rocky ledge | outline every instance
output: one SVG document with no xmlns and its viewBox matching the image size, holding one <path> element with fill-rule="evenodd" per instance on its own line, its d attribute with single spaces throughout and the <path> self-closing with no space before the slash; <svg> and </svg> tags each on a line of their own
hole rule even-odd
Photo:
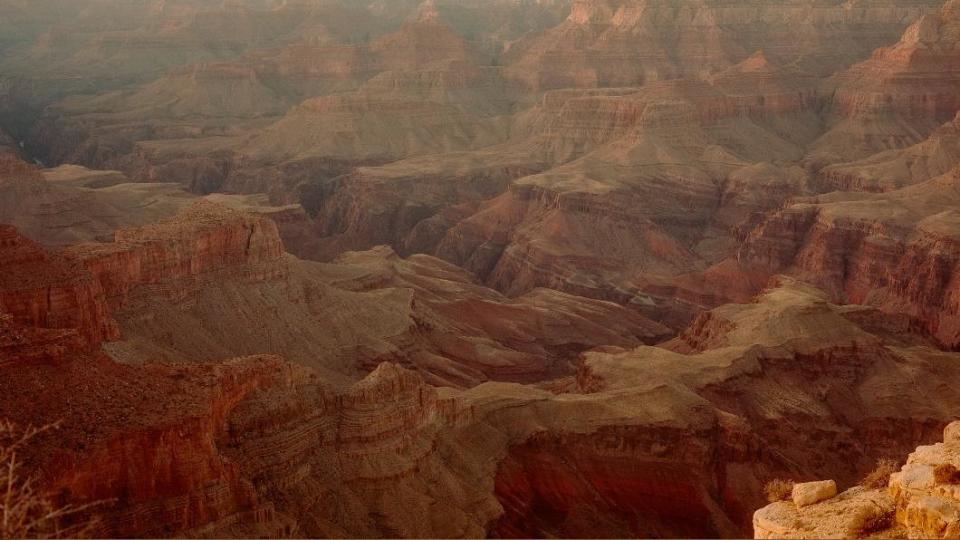
<svg viewBox="0 0 960 540">
<path fill-rule="evenodd" d="M 838 495 L 833 481 L 812 482 L 794 485 L 790 500 L 774 502 L 754 513 L 754 538 L 960 538 L 960 473 L 957 468 L 960 463 L 960 421 L 949 424 L 945 429 L 943 442 L 917 448 L 908 458 L 901 470 L 890 475 L 887 487 L 856 486 Z"/>
</svg>

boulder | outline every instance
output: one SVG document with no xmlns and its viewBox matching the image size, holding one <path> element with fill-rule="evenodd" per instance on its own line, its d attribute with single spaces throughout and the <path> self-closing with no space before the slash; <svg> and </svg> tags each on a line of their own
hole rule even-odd
<svg viewBox="0 0 960 540">
<path fill-rule="evenodd" d="M 834 480 L 824 480 L 826 481 L 808 482 L 795 485 L 792 492 L 792 499 L 796 506 L 801 507 L 817 503 L 834 497 L 837 493 L 837 487 Z"/>
</svg>

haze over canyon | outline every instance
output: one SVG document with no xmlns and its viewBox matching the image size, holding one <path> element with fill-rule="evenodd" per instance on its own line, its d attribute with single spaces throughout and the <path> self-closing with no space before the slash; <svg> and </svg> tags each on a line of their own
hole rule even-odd
<svg viewBox="0 0 960 540">
<path fill-rule="evenodd" d="M 960 0 L 0 0 L 0 537 L 697 538 L 960 538 L 960 414 Z"/>
</svg>

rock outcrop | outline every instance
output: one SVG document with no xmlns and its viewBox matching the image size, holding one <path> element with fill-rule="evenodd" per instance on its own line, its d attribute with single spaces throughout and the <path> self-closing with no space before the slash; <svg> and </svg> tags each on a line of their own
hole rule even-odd
<svg viewBox="0 0 960 540">
<path fill-rule="evenodd" d="M 903 30 L 905 23 L 938 4 L 934 2 L 880 2 L 839 6 L 798 1 L 783 3 L 756 2 L 745 4 L 703 0 L 682 5 L 667 1 L 578 0 L 574 2 L 568 19 L 553 29 L 513 46 L 509 52 L 508 74 L 530 88 L 634 86 L 655 81 L 688 76 L 702 76 L 737 63 L 762 48 L 781 62 L 799 62 L 824 74 L 829 74 L 869 55 L 872 50 L 893 41 Z"/>
<path fill-rule="evenodd" d="M 902 313 L 912 316 L 947 347 L 956 347 L 958 340 L 956 267 L 957 263 L 956 214 L 960 168 L 918 185 L 882 194 L 831 194 L 796 203 L 773 215 L 751 233 L 739 255 L 744 263 L 774 272 L 789 271 L 836 294 L 846 302 L 870 304 L 890 313 Z"/>
<path fill-rule="evenodd" d="M 5 267 L 2 309 L 23 324 L 78 329 L 94 347 L 102 341 L 115 358 L 136 363 L 152 359 L 211 361 L 233 356 L 278 353 L 295 362 L 312 366 L 334 379 L 355 380 L 385 361 L 397 362 L 420 372 L 431 384 L 469 386 L 491 379 L 531 383 L 572 374 L 576 357 L 582 351 L 601 345 L 630 347 L 667 338 L 671 330 L 626 307 L 549 290 L 537 290 L 513 299 L 478 284 L 468 272 L 432 257 L 418 256 L 403 260 L 387 247 L 345 255 L 332 264 L 307 263 L 284 253 L 280 232 L 287 209 L 256 205 L 257 200 L 241 196 L 214 196 L 195 201 L 174 216 L 148 226 L 114 231 L 114 242 L 84 243 L 47 251 L 8 226 L 4 229 Z"/>
<path fill-rule="evenodd" d="M 442 21 L 435 18 L 408 22 L 396 31 L 365 44 L 347 45 L 311 41 L 295 43 L 283 48 L 258 51 L 229 62 L 208 62 L 174 69 L 158 80 L 134 89 L 68 99 L 51 106 L 35 127 L 29 144 L 43 150 L 44 160 L 53 163 L 80 163 L 96 168 L 116 168 L 140 179 L 175 180 L 201 192 L 241 188 L 247 191 L 268 191 L 264 179 L 252 187 L 250 174 L 233 169 L 251 169 L 314 157 L 358 163 L 489 144 L 504 139 L 506 124 L 487 117 L 510 110 L 496 69 L 483 67 L 489 62 Z"/>
<path fill-rule="evenodd" d="M 134 363 L 150 358 L 211 360 L 237 355 L 272 352 L 336 378 L 357 379 L 387 360 L 418 371 L 429 382 L 440 385 L 471 386 L 490 379 L 530 383 L 573 374 L 576 357 L 583 350 L 608 343 L 626 347 L 656 342 L 669 336 L 670 330 L 623 306 L 543 289 L 512 299 L 480 285 L 465 271 L 429 256 L 415 256 L 404 260 L 385 247 L 364 252 L 348 253 L 331 264 L 318 264 L 285 258 L 286 274 L 281 279 L 249 280 L 241 274 L 219 275 L 187 298 L 165 295 L 149 286 L 139 288 L 118 314 L 125 340 L 109 346 L 114 355 Z M 273 313 L 269 319 L 261 320 L 262 312 Z"/>
<path fill-rule="evenodd" d="M 118 338 L 117 324 L 110 318 L 105 291 L 99 281 L 75 262 L 58 254 L 47 252 L 10 226 L 2 225 L 0 229 L 0 258 L 3 268 L 0 278 L 0 313 L 10 316 L 19 324 L 55 329 L 75 329 L 90 346 L 98 346 L 102 341 Z"/>
<path fill-rule="evenodd" d="M 888 191 L 919 183 L 946 173 L 960 163 L 960 111 L 956 117 L 937 129 L 925 140 L 907 148 L 884 151 L 862 160 L 828 166 L 819 171 L 817 179 L 822 191 L 866 191 L 873 192 Z"/>
<path fill-rule="evenodd" d="M 94 171 L 78 166 L 66 166 L 53 169 L 46 169 L 27 163 L 19 155 L 0 153 L 0 222 L 16 226 L 24 235 L 46 246 L 62 246 L 111 238 L 118 228 L 138 226 L 173 215 L 197 198 L 174 184 L 131 184 L 127 177 L 117 171 Z"/>
<path fill-rule="evenodd" d="M 902 338 L 875 332 L 877 311 L 833 306 L 818 292 L 790 281 L 751 304 L 731 306 L 714 316 L 730 321 L 713 335 L 725 343 L 690 356 L 660 348 L 610 349 L 587 354 L 575 379 L 557 393 L 518 384 L 488 383 L 466 390 L 433 388 L 416 374 L 388 362 L 358 382 L 345 383 L 267 355 L 194 365 L 168 364 L 124 365 L 94 351 L 73 349 L 67 333 L 3 321 L 0 348 L 17 342 L 20 361 L 0 363 L 7 399 L 0 401 L 0 416 L 35 425 L 61 419 L 63 427 L 36 440 L 26 454 L 44 489 L 62 503 L 102 502 L 90 511 L 101 518 L 96 533 L 102 536 L 279 536 L 458 536 L 554 534 L 736 536 L 746 530 L 764 478 L 797 474 L 851 481 L 877 456 L 865 449 L 899 452 L 927 440 L 959 411 L 957 355 L 930 350 L 921 334 L 905 349 Z M 826 461 L 810 458 L 827 447 L 844 459 Z M 771 318 L 783 320 L 780 333 L 766 334 Z"/>
<path fill-rule="evenodd" d="M 909 455 L 901 470 L 890 475 L 889 485 L 878 488 L 860 486 L 854 487 L 833 498 L 811 505 L 799 505 L 789 502 L 776 502 L 754 513 L 754 538 L 956 538 L 960 533 L 960 476 L 956 471 L 960 457 L 960 439 L 956 436 L 960 423 L 954 422 L 945 428 L 942 443 L 919 447 Z"/>
<path fill-rule="evenodd" d="M 248 278 L 259 281 L 283 276 L 285 271 L 282 259 L 284 251 L 276 225 L 267 218 L 247 215 L 201 199 L 173 218 L 140 228 L 119 230 L 115 234 L 115 242 L 108 244 L 81 244 L 67 248 L 63 254 L 81 263 L 102 285 L 111 302 L 119 308 L 133 288 L 145 286 L 176 295 L 186 295 L 210 273 L 236 270 Z"/>
<path fill-rule="evenodd" d="M 954 0 L 946 2 L 939 13 L 928 14 L 915 21 L 905 32 L 899 43 L 891 47 L 877 50 L 870 59 L 839 75 L 832 101 L 832 109 L 836 116 L 830 129 L 813 146 L 808 160 L 817 165 L 862 159 L 881 151 L 906 147 L 920 142 L 940 125 L 953 118 L 960 108 L 960 99 L 955 90 L 958 83 L 957 72 L 960 65 L 960 8 Z"/>
<path fill-rule="evenodd" d="M 11 0 L 0 4 L 0 121 L 26 145 L 0 133 L 0 278 L 0 421 L 60 427 L 39 433 L 21 452 L 24 472 L 53 504 L 93 504 L 69 519 L 104 537 L 740 537 L 753 530 L 758 537 L 954 537 L 960 533 L 960 425 L 960 336 L 960 154 L 957 47 L 960 0 L 397 0 L 359 3 L 342 0 L 150 0 L 146 2 Z M 883 489 L 856 485 L 880 460 L 915 450 Z M 772 479 L 794 479 L 793 491 L 765 508 L 764 486 Z"/>
</svg>

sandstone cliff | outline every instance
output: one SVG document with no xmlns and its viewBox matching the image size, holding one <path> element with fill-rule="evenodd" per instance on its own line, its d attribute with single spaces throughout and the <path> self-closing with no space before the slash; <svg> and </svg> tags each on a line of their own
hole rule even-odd
<svg viewBox="0 0 960 540">
<path fill-rule="evenodd" d="M 579 0 L 574 2 L 568 19 L 559 26 L 510 48 L 508 74 L 530 88 L 631 86 L 685 76 L 703 76 L 714 70 L 738 63 L 759 49 L 767 50 L 780 62 L 799 62 L 818 73 L 829 74 L 869 55 L 871 51 L 892 41 L 902 32 L 905 20 L 914 19 L 939 3 L 933 2 L 896 3 L 892 2 L 856 3 L 844 6 L 804 2 L 762 2 L 734 3 L 703 0 L 681 4 L 662 0 L 638 2 L 599 0 Z"/>
<path fill-rule="evenodd" d="M 869 304 L 891 313 L 902 313 L 912 316 L 947 347 L 955 347 L 958 342 L 956 291 L 956 209 L 960 169 L 917 185 L 882 194 L 836 193 L 798 202 L 772 215 L 750 235 L 738 256 L 744 264 L 777 272 L 786 270 L 818 284 L 847 302 Z"/>
<path fill-rule="evenodd" d="M 13 320 L 24 325 L 58 329 L 75 329 L 90 346 L 98 346 L 100 342 L 118 337 L 117 324 L 110 318 L 105 292 L 101 284 L 78 264 L 57 254 L 47 252 L 9 226 L 0 226 L 0 256 L 3 262 L 3 271 L 0 276 L 0 312 L 12 316 Z"/>
<path fill-rule="evenodd" d="M 116 171 L 94 171 L 78 166 L 66 166 L 53 169 L 44 169 L 26 162 L 18 155 L 0 153 L 0 222 L 16 226 L 24 235 L 47 246 L 60 246 L 109 238 L 117 228 L 142 225 L 174 214 L 196 197 L 186 193 L 178 186 L 170 184 L 130 184 L 128 178 Z"/>
<path fill-rule="evenodd" d="M 910 147 L 880 152 L 862 160 L 828 166 L 818 172 L 818 180 L 824 191 L 887 191 L 918 183 L 948 172 L 960 162 L 960 111 L 956 117 L 938 128 L 926 139 Z"/>
<path fill-rule="evenodd" d="M 960 108 L 960 100 L 954 91 L 958 82 L 956 75 L 960 54 L 960 12 L 955 1 L 951 0 L 937 13 L 928 14 L 915 21 L 904 33 L 900 41 L 894 46 L 877 50 L 870 59 L 837 76 L 832 101 L 832 109 L 836 117 L 830 129 L 813 145 L 809 160 L 815 164 L 831 163 L 861 159 L 881 151 L 905 147 L 920 142 L 941 124 L 953 118 Z"/>
<path fill-rule="evenodd" d="M 945 428 L 942 442 L 927 446 L 921 446 L 908 456 L 904 466 L 889 477 L 888 486 L 877 488 L 870 486 L 856 486 L 834 497 L 825 495 L 825 500 L 799 507 L 792 502 L 776 502 L 754 513 L 754 538 L 955 538 L 960 532 L 960 500 L 957 487 L 960 477 L 956 472 L 960 443 L 958 436 L 960 423 L 954 422 Z"/>
<path fill-rule="evenodd" d="M 137 229 L 123 229 L 115 232 L 115 241 L 110 244 L 81 244 L 67 248 L 63 254 L 80 262 L 102 285 L 111 302 L 117 306 L 121 305 L 134 287 L 153 286 L 160 291 L 176 295 L 185 295 L 209 273 L 236 270 L 252 280 L 263 280 L 284 275 L 284 267 L 282 263 L 283 247 L 275 224 L 267 218 L 251 216 L 200 199 L 173 218 Z"/>
<path fill-rule="evenodd" d="M 62 419 L 64 428 L 38 440 L 29 455 L 29 467 L 42 475 L 44 488 L 64 502 L 104 501 L 92 511 L 103 518 L 97 533 L 110 536 L 205 535 L 405 536 L 592 535 L 737 536 L 746 530 L 762 484 L 768 477 L 788 475 L 832 476 L 847 482 L 863 473 L 878 452 L 899 452 L 931 438 L 958 410 L 956 355 L 930 350 L 921 334 L 888 333 L 891 324 L 876 311 L 833 306 L 812 289 L 788 281 L 753 304 L 731 306 L 711 315 L 724 320 L 692 356 L 650 347 L 590 352 L 567 390 L 557 394 L 527 386 L 491 382 L 465 391 L 433 388 L 412 372 L 384 363 L 358 383 L 328 382 L 316 372 L 266 355 L 200 365 L 120 365 L 97 353 L 73 349 L 66 333 L 4 325 L 0 346 L 20 342 L 15 362 L 0 363 L 10 400 L 0 401 L 0 415 L 26 424 Z M 827 446 L 844 458 L 827 462 L 811 458 Z M 781 332 L 767 335 L 769 319 L 779 319 Z M 65 346 L 69 356 L 54 356 Z"/>
</svg>

